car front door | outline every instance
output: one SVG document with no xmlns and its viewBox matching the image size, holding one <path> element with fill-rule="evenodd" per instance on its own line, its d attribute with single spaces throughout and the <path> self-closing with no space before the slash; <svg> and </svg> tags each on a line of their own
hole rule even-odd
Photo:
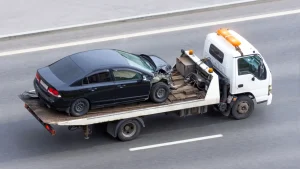
<svg viewBox="0 0 300 169">
<path fill-rule="evenodd" d="M 83 83 L 84 88 L 85 92 L 85 95 L 90 101 L 93 105 L 98 107 L 103 105 L 112 104 L 114 103 L 114 93 L 115 85 L 110 72 L 109 70 L 103 70 L 94 73 L 84 78 Z"/>
<path fill-rule="evenodd" d="M 137 100 L 142 100 L 148 98 L 150 91 L 150 81 L 145 79 L 143 79 L 143 75 L 141 72 L 130 69 L 113 69 L 112 72 L 114 79 L 116 87 L 115 94 L 116 96 L 115 101 L 118 102 L 129 102 Z"/>
<path fill-rule="evenodd" d="M 267 101 L 268 97 L 268 86 L 269 82 L 266 71 L 265 67 L 262 72 L 262 76 L 259 76 L 259 71 L 258 71 L 260 64 L 260 57 L 257 56 L 259 55 L 254 54 L 254 55 L 237 58 L 236 63 L 237 73 L 236 71 L 235 89 L 234 93 L 236 94 L 243 93 L 251 92 L 254 96 L 255 97 L 257 102 Z"/>
</svg>

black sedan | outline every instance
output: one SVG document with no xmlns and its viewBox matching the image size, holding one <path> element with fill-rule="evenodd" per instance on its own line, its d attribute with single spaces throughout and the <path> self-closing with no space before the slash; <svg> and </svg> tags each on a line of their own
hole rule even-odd
<svg viewBox="0 0 300 169">
<path fill-rule="evenodd" d="M 141 54 L 135 54 L 113 49 L 97 49 L 73 54 L 65 57 L 45 67 L 38 69 L 34 81 L 34 88 L 39 97 L 47 106 L 59 111 L 64 111 L 74 116 L 81 116 L 87 114 L 90 109 L 112 106 L 119 104 L 124 104 L 149 100 L 158 103 L 164 102 L 168 97 L 170 90 L 170 78 L 171 66 L 158 56 Z"/>
</svg>

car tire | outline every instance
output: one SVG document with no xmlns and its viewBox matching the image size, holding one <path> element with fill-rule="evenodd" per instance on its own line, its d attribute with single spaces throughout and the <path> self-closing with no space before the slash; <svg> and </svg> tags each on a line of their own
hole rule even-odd
<svg viewBox="0 0 300 169">
<path fill-rule="evenodd" d="M 235 103 L 234 104 L 231 111 L 231 116 L 232 114 L 233 118 L 237 120 L 244 119 L 248 118 L 252 113 L 254 109 L 254 103 L 252 99 L 247 96 L 239 96 Z"/>
<path fill-rule="evenodd" d="M 82 116 L 87 114 L 90 108 L 90 105 L 88 100 L 83 98 L 81 98 L 76 100 L 72 103 L 72 104 L 70 108 L 70 114 L 73 116 L 77 117 Z"/>
<path fill-rule="evenodd" d="M 117 132 L 117 138 L 121 141 L 130 141 L 138 137 L 141 131 L 142 126 L 141 125 L 137 120 L 133 119 L 128 119 L 130 120 L 126 120 L 118 127 Z"/>
<path fill-rule="evenodd" d="M 151 100 L 156 103 L 161 103 L 166 101 L 169 95 L 170 91 L 170 90 L 167 84 L 166 84 L 162 82 L 157 82 L 159 83 L 154 84 L 152 88 L 151 87 L 150 98 Z"/>
</svg>

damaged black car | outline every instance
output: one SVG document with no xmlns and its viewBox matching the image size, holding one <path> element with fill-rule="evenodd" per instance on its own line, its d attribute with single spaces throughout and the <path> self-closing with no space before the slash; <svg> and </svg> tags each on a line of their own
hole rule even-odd
<svg viewBox="0 0 300 169">
<path fill-rule="evenodd" d="M 73 116 L 81 116 L 87 114 L 90 109 L 112 106 L 119 104 L 124 104 L 150 100 L 156 103 L 160 103 L 165 102 L 169 95 L 171 83 L 171 73 L 172 67 L 160 57 L 154 55 L 134 54 L 119 50 L 113 49 L 99 49 L 76 53 L 65 57 L 45 67 L 38 69 L 34 81 L 34 88 L 39 97 L 48 107 L 53 108 L 59 111 L 64 111 Z"/>
</svg>

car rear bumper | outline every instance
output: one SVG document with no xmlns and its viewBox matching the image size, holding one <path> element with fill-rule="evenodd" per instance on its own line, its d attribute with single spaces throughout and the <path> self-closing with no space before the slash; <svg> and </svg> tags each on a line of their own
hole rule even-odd
<svg viewBox="0 0 300 169">
<path fill-rule="evenodd" d="M 67 101 L 62 98 L 57 98 L 53 96 L 49 96 L 48 93 L 47 95 L 43 89 L 42 90 L 39 84 L 38 86 L 36 79 L 35 79 L 33 83 L 34 83 L 34 88 L 36 92 L 37 95 L 42 102 L 50 108 L 52 108 L 59 111 L 65 111 L 69 108 L 70 104 L 70 101 Z"/>
</svg>

